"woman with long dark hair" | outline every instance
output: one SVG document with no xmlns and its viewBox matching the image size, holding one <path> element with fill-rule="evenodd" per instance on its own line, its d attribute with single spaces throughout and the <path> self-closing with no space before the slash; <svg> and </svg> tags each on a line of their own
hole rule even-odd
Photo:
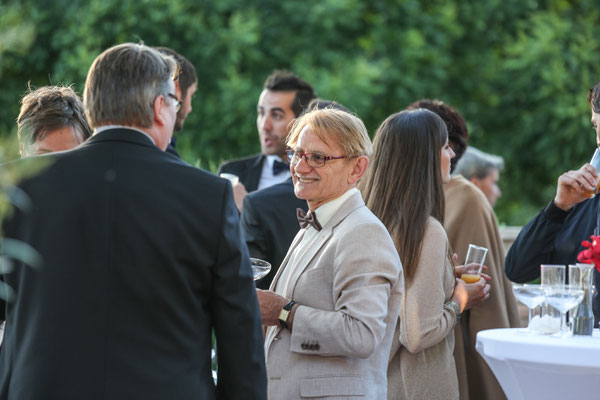
<svg viewBox="0 0 600 400">
<path fill-rule="evenodd" d="M 479 282 L 469 285 L 456 279 L 447 237 L 443 227 L 444 215 L 443 182 L 450 180 L 450 164 L 454 154 L 448 143 L 448 134 L 443 120 L 431 111 L 420 109 L 400 112 L 387 118 L 378 129 L 374 141 L 374 151 L 367 175 L 361 185 L 361 191 L 367 205 L 387 228 L 395 244 L 404 268 L 405 288 L 388 371 L 388 399 L 458 399 L 458 383 L 453 355 L 454 341 L 454 327 L 462 312 L 486 298 L 489 288 L 482 277 Z"/>
</svg>

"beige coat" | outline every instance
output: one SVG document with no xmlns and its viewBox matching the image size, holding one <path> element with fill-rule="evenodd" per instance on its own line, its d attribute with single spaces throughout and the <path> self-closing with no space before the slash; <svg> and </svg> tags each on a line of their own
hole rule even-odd
<svg viewBox="0 0 600 400">
<path fill-rule="evenodd" d="M 431 217 L 428 221 L 418 265 L 411 280 L 407 280 L 401 308 L 399 325 L 393 346 L 388 371 L 388 399 L 399 400 L 409 399 L 420 400 L 458 400 L 458 385 L 453 354 L 456 317 L 453 312 L 443 307 L 445 302 L 451 298 L 454 290 L 455 282 L 454 270 L 448 257 L 448 242 L 445 231 L 439 221 Z"/>
<path fill-rule="evenodd" d="M 291 254 L 303 237 L 305 230 L 300 230 L 271 285 L 271 290 L 275 289 L 282 273 L 286 268 L 300 269 L 301 273 L 287 285 L 287 293 L 279 293 L 299 303 L 294 317 L 293 330 L 271 327 L 266 335 L 276 332 L 275 340 L 266 343 L 268 384 L 268 399 L 273 400 L 289 400 L 305 398 L 334 399 L 386 399 L 386 370 L 400 303 L 403 284 L 402 269 L 396 249 L 385 227 L 364 204 L 359 191 L 346 200 L 316 236 L 314 244 L 293 264 L 288 264 Z"/>
<path fill-rule="evenodd" d="M 488 268 L 487 274 L 492 277 L 490 296 L 486 301 L 464 313 L 461 321 L 455 332 L 456 340 L 455 353 L 461 400 L 497 400 L 505 399 L 504 394 L 493 374 L 483 359 L 475 349 L 476 333 L 482 330 L 498 328 L 519 327 L 519 321 L 516 301 L 513 294 L 511 284 L 504 272 L 504 249 L 494 212 L 483 193 L 474 185 L 458 174 L 444 187 L 446 203 L 445 226 L 452 249 L 459 257 L 459 265 L 464 262 L 469 243 L 489 248 L 485 263 Z"/>
</svg>

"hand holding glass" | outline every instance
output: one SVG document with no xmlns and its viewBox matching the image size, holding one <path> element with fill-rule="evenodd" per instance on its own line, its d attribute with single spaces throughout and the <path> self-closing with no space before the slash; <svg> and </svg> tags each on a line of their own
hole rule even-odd
<svg viewBox="0 0 600 400">
<path fill-rule="evenodd" d="M 251 266 L 253 271 L 254 279 L 255 281 L 260 279 L 264 277 L 270 272 L 271 268 L 271 264 L 267 261 L 256 258 L 250 258 Z"/>
<path fill-rule="evenodd" d="M 479 281 L 488 250 L 489 249 L 471 244 L 470 243 L 461 279 L 467 283 L 474 283 Z"/>
<path fill-rule="evenodd" d="M 222 178 L 227 179 L 231 182 L 232 186 L 235 186 L 239 181 L 239 177 L 236 175 L 228 173 L 221 173 L 220 176 Z"/>
</svg>

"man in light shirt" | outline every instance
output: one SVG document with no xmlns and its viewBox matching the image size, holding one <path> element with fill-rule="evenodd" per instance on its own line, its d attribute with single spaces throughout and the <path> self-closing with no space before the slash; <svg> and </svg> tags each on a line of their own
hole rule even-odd
<svg viewBox="0 0 600 400">
<path fill-rule="evenodd" d="M 265 352 L 267 358 L 268 396 L 269 400 L 311 398 L 328 398 L 385 399 L 387 387 L 387 365 L 400 304 L 403 283 L 401 263 L 394 245 L 385 227 L 366 207 L 356 184 L 366 171 L 372 146 L 364 125 L 360 119 L 343 111 L 332 109 L 310 111 L 295 122 L 287 142 L 291 149 L 288 153 L 296 197 L 307 200 L 309 213 L 298 212 L 301 227 L 268 291 L 257 290 L 263 323 L 266 327 Z"/>
</svg>

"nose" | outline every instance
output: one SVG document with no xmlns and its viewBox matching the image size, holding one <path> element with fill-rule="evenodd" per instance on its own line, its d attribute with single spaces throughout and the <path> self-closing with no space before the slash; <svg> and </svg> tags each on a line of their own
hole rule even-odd
<svg viewBox="0 0 600 400">
<path fill-rule="evenodd" d="M 267 115 L 265 115 L 261 117 L 259 115 L 259 129 L 265 132 L 270 132 L 272 128 L 271 120 L 269 116 Z"/>
</svg>

